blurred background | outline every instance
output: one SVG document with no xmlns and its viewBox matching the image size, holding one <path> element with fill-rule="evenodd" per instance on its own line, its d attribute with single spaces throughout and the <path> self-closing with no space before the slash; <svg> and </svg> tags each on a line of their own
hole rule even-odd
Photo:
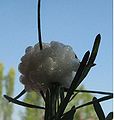
<svg viewBox="0 0 114 120">
<path fill-rule="evenodd" d="M 79 89 L 94 90 L 98 90 L 103 91 L 112 92 L 112 7 L 112 0 L 77 0 L 41 0 L 41 20 L 42 38 L 44 42 L 48 43 L 52 41 L 58 41 L 65 44 L 72 46 L 73 49 L 80 60 L 81 60 L 84 54 L 88 50 L 92 50 L 92 48 L 96 35 L 100 33 L 102 38 L 99 50 L 96 61 L 95 60 L 96 65 L 89 73 L 85 80 L 82 83 Z M 8 1 L 0 0 L 0 52 L 1 50 L 0 57 L 0 120 L 32 120 L 34 117 L 34 120 L 43 119 L 43 111 L 37 110 L 27 109 L 18 105 L 10 104 L 3 98 L 3 94 L 6 94 L 10 96 L 16 96 L 24 87 L 19 81 L 20 74 L 18 70 L 18 65 L 20 62 L 20 58 L 24 55 L 24 51 L 27 46 L 32 46 L 38 42 L 37 35 L 37 0 L 12 0 Z M 77 116 L 74 117 L 80 120 L 95 120 L 97 119 L 92 106 L 85 108 L 79 110 Z M 80 94 L 72 102 L 67 109 L 69 109 L 72 104 L 78 105 L 86 102 L 91 100 L 94 95 L 98 98 L 103 96 L 95 94 Z M 19 99 L 28 102 L 32 104 L 42 105 L 43 102 L 40 96 L 35 93 L 29 93 Z M 106 115 L 112 110 L 112 100 L 105 101 L 101 104 Z"/>
</svg>

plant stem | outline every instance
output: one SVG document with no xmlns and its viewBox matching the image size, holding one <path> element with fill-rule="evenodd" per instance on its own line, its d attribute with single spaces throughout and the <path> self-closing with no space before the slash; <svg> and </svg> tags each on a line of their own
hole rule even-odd
<svg viewBox="0 0 114 120">
<path fill-rule="evenodd" d="M 38 0 L 38 19 L 37 17 L 38 21 L 38 34 L 39 42 L 40 50 L 44 49 L 43 48 L 42 43 L 41 33 L 41 29 L 40 16 L 40 6 L 41 0 Z"/>
<path fill-rule="evenodd" d="M 53 84 L 50 89 L 50 93 L 51 93 L 50 97 L 50 101 L 51 111 L 51 115 L 52 117 L 55 116 L 56 112 L 56 93 L 55 92 L 56 86 L 57 85 Z"/>
<path fill-rule="evenodd" d="M 53 120 L 55 120 L 54 116 L 56 115 L 57 109 L 59 105 L 56 104 L 58 104 L 59 94 L 59 88 L 58 84 L 54 83 L 53 84 L 52 83 L 47 91 L 46 95 L 45 108 L 45 120 L 51 120 L 53 117 Z"/>
</svg>

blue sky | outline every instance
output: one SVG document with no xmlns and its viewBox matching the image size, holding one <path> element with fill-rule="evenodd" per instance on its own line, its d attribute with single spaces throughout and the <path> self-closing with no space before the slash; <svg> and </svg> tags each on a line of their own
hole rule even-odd
<svg viewBox="0 0 114 120">
<path fill-rule="evenodd" d="M 41 0 L 41 22 L 42 34 L 43 42 L 49 42 L 53 40 L 61 42 L 72 46 L 75 52 L 81 61 L 84 54 L 87 50 L 91 50 L 96 35 L 100 33 L 102 38 L 101 42 L 100 47 L 96 61 L 95 61 L 97 65 L 91 70 L 87 77 L 82 84 L 84 84 L 87 89 L 94 90 L 108 91 L 112 91 L 112 0 Z M 24 55 L 24 51 L 27 46 L 36 44 L 37 40 L 37 0 L 12 0 L 8 1 L 0 0 L 0 52 L 1 50 L 0 56 L 0 60 L 5 66 L 5 73 L 7 73 L 10 67 L 14 67 L 16 71 L 15 94 L 19 93 L 24 86 L 19 82 L 18 77 L 19 79 L 18 65 L 20 61 L 21 56 Z M 112 102 L 111 100 L 103 102 L 102 106 L 106 114 L 112 109 Z M 23 109 L 22 107 L 15 107 L 19 108 L 15 111 Z M 101 96 L 96 96 L 99 97 Z"/>
</svg>

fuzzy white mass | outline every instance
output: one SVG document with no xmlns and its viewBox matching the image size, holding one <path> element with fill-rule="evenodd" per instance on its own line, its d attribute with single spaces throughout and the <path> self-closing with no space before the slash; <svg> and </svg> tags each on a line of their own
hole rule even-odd
<svg viewBox="0 0 114 120">
<path fill-rule="evenodd" d="M 51 83 L 57 83 L 64 87 L 69 88 L 70 85 L 75 75 L 80 63 L 78 58 L 75 55 L 72 48 L 70 46 L 57 42 L 53 41 L 49 44 L 45 43 L 43 43 L 43 49 L 41 50 L 40 51 L 39 44 L 37 44 L 33 47 L 31 46 L 27 47 L 25 51 L 25 55 L 21 58 L 21 62 L 19 65 L 19 70 L 21 74 L 20 79 L 20 80 L 25 86 L 26 90 L 30 91 L 32 90 L 38 92 L 39 90 L 43 90 L 43 91 L 48 88 Z"/>
</svg>

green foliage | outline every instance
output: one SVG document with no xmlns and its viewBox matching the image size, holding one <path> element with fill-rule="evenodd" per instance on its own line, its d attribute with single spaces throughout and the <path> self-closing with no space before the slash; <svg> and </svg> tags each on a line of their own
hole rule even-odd
<svg viewBox="0 0 114 120">
<path fill-rule="evenodd" d="M 10 96 L 12 96 L 14 91 L 14 82 L 15 76 L 15 72 L 13 68 L 11 68 L 8 73 L 5 77 L 5 84 L 6 94 Z"/>
<path fill-rule="evenodd" d="M 34 120 L 32 119 L 37 120 L 43 120 L 43 114 L 44 114 L 42 110 L 36 109 L 27 108 L 25 109 L 25 113 L 22 117 L 22 120 Z M 24 99 L 25 102 L 37 105 L 40 105 L 42 102 L 41 97 L 37 94 L 34 92 L 31 92 L 27 93 Z"/>
<path fill-rule="evenodd" d="M 3 87 L 2 88 L 3 84 L 2 86 L 3 76 L 3 72 L 4 68 L 3 64 L 0 63 L 0 99 L 2 95 L 2 91 Z"/>
<path fill-rule="evenodd" d="M 0 63 L 0 102 L 1 100 L 0 104 L 1 102 L 0 107 L 0 118 L 2 118 L 2 120 L 12 120 L 13 106 L 13 104 L 7 104 L 9 103 L 5 100 L 4 100 L 3 96 L 2 96 L 5 91 L 7 95 L 12 96 L 14 91 L 14 86 L 15 74 L 15 70 L 12 68 L 11 67 L 7 75 L 4 75 L 4 68 L 3 64 Z"/>
<path fill-rule="evenodd" d="M 6 94 L 10 96 L 12 96 L 14 91 L 14 82 L 15 76 L 15 72 L 13 68 L 11 68 L 8 73 L 5 77 L 5 86 Z M 5 112 L 5 119 L 7 120 L 11 120 L 11 118 L 13 111 L 13 104 L 9 104 L 5 107 L 7 107 L 4 112 Z"/>
<path fill-rule="evenodd" d="M 84 120 L 86 120 L 90 118 L 94 119 L 92 120 L 97 120 L 96 113 L 95 115 L 94 109 L 92 105 L 89 106 L 85 107 L 84 107 L 77 110 L 74 116 L 74 120 L 81 120 L 79 119 Z M 90 101 L 93 97 L 93 95 L 89 93 L 78 93 L 68 105 L 66 109 L 67 112 L 70 108 L 71 110 L 71 108 L 73 105 L 78 106 L 85 103 Z M 79 87 L 79 90 L 85 90 L 85 88 L 83 85 Z"/>
<path fill-rule="evenodd" d="M 1 108 L 3 108 L 2 97 L 3 85 L 3 72 L 4 68 L 3 64 L 0 63 L 0 117 L 2 116 L 2 109 Z"/>
</svg>

